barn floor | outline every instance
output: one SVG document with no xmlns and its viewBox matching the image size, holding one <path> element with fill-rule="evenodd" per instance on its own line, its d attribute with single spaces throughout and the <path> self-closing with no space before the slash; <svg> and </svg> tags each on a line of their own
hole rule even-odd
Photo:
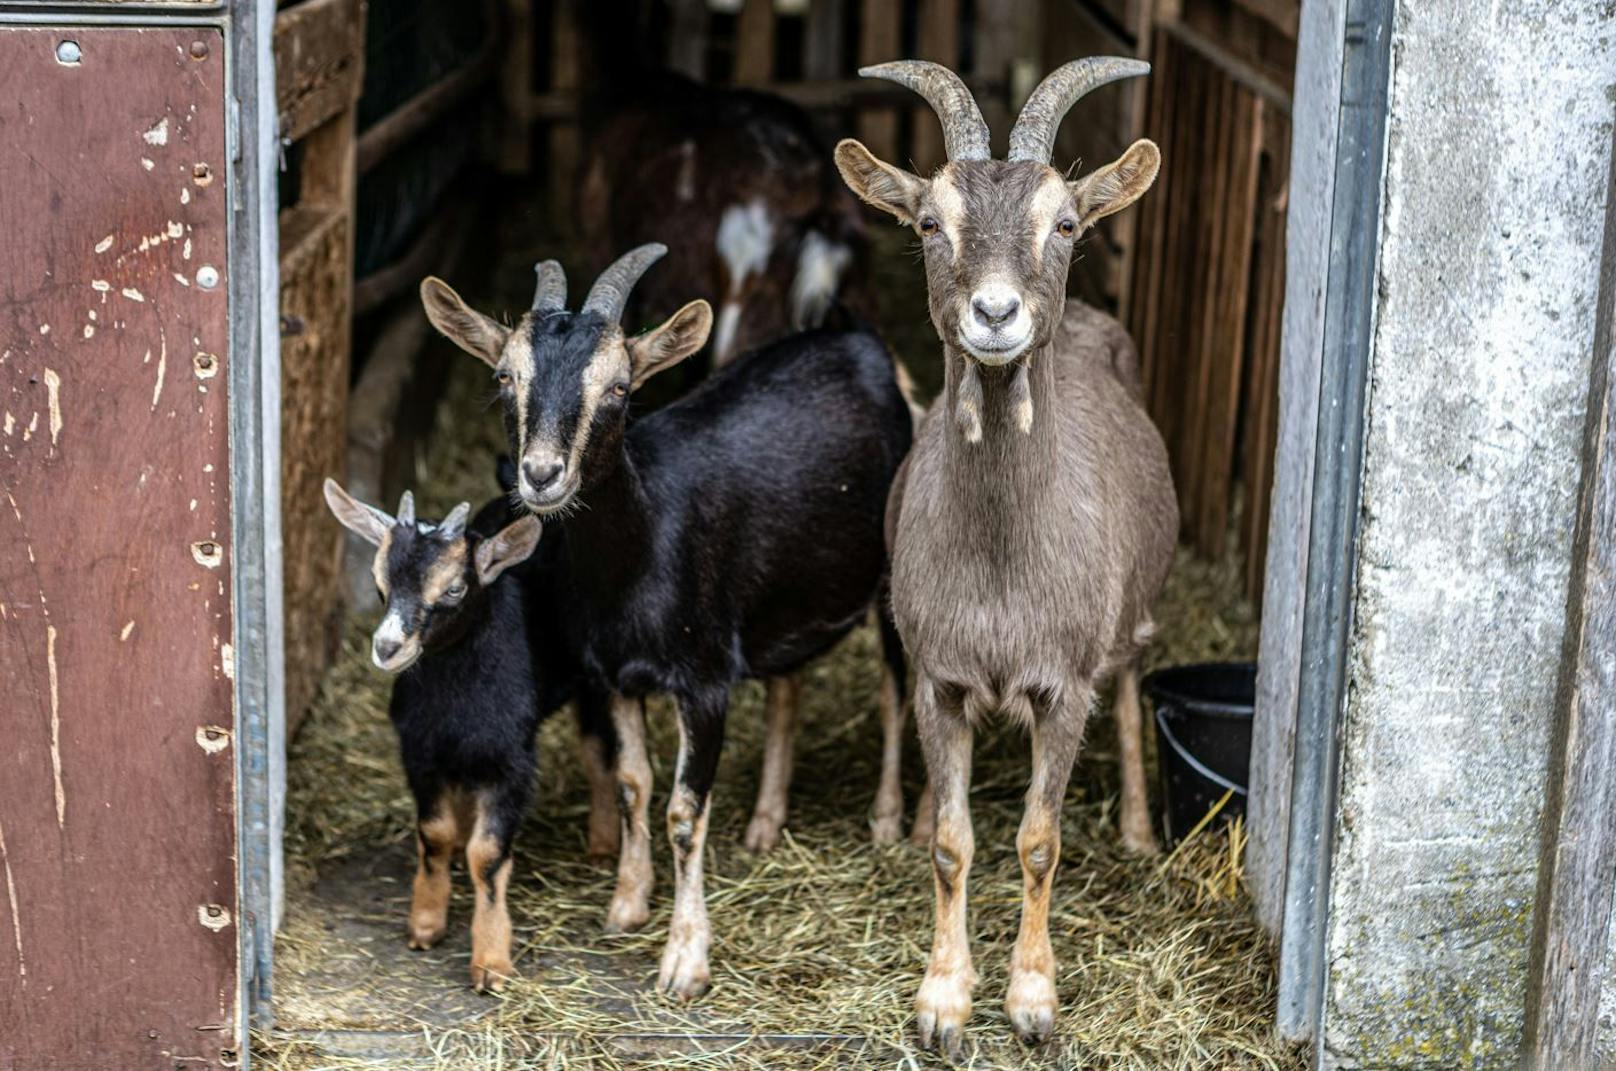
<svg viewBox="0 0 1616 1071">
<path fill-rule="evenodd" d="M 739 846 L 761 766 L 761 688 L 738 689 L 713 812 L 708 888 L 713 934 L 713 992 L 688 1008 L 656 995 L 653 985 L 670 906 L 667 845 L 655 841 L 659 881 L 651 923 L 641 934 L 607 938 L 599 931 L 614 874 L 584 858 L 586 793 L 570 718 L 554 717 L 540 736 L 541 787 L 519 842 L 510 893 L 520 979 L 497 998 L 469 991 L 468 883 L 459 875 L 449 937 L 435 951 L 408 952 L 402 934 L 413 862 L 411 808 L 385 712 L 389 682 L 368 664 L 368 636 L 377 608 L 365 606 L 350 621 L 343 651 L 290 753 L 287 828 L 288 904 L 276 947 L 275 1026 L 254 1039 L 255 1066 L 290 1071 L 324 1068 L 516 1068 L 925 1066 L 931 1059 L 915 1052 L 909 1008 L 930 945 L 931 880 L 924 852 L 907 844 L 874 848 L 865 821 L 876 780 L 878 663 L 872 629 L 863 628 L 808 672 L 788 835 L 774 854 L 756 858 Z M 979 741 L 973 795 L 978 857 L 972 873 L 973 927 L 980 983 L 969 1042 L 975 1067 L 1296 1068 L 1300 1059 L 1271 1032 L 1272 965 L 1238 879 L 1243 844 L 1238 826 L 1202 835 L 1162 861 L 1126 857 L 1115 838 L 1115 772 L 1109 718 L 1096 717 L 1067 800 L 1062 864 L 1051 919 L 1063 1012 L 1055 1041 L 1035 1051 L 1013 1041 L 1000 1005 L 1018 917 L 1020 876 L 1013 846 L 1029 752 L 1019 735 L 1002 731 Z M 1183 553 L 1158 612 L 1160 636 L 1151 664 L 1253 656 L 1257 628 L 1233 563 L 1203 564 Z M 492 496 L 491 462 L 501 438 L 480 365 L 456 361 L 432 454 L 420 461 L 416 492 L 424 516 Z M 919 275 L 902 239 L 883 229 L 880 267 L 913 298 Z M 659 788 L 665 790 L 673 752 L 673 721 L 661 710 L 651 717 Z M 931 328 L 892 340 L 913 365 L 923 366 Z M 923 776 L 912 733 L 904 778 L 911 813 Z M 529 281 L 532 249 L 514 252 L 502 278 Z M 891 321 L 924 316 L 923 295 L 891 311 Z"/>
</svg>

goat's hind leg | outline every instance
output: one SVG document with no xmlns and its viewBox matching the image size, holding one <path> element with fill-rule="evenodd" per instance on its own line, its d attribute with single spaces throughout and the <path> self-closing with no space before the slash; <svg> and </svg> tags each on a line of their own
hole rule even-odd
<svg viewBox="0 0 1616 1071">
<path fill-rule="evenodd" d="M 584 688 L 575 701 L 581 757 L 589 784 L 590 796 L 587 831 L 587 855 L 591 860 L 604 861 L 617 855 L 620 843 L 619 815 L 616 804 L 617 788 L 614 771 L 617 760 L 616 736 L 611 723 L 609 696 Z"/>
<path fill-rule="evenodd" d="M 1117 731 L 1121 789 L 1120 828 L 1122 842 L 1128 850 L 1141 855 L 1155 855 L 1159 851 L 1151 823 L 1143 762 L 1143 716 L 1139 693 L 1137 665 L 1130 663 L 1116 674 L 1114 713 Z"/>
<path fill-rule="evenodd" d="M 882 597 L 882 605 L 877 611 L 883 659 L 880 698 L 880 712 L 883 740 L 881 772 L 870 821 L 873 842 L 877 844 L 894 844 L 902 837 L 903 801 L 901 782 L 902 745 L 905 714 L 906 663 L 902 643 Z"/>
<path fill-rule="evenodd" d="M 972 963 L 968 925 L 968 878 L 975 845 L 968 802 L 973 731 L 959 704 L 944 710 L 933 683 L 923 675 L 916 688 L 916 715 L 934 797 L 935 829 L 932 850 L 935 902 L 934 940 L 925 975 L 916 997 L 917 1025 L 923 1047 L 935 1045 L 951 1060 L 960 1054 L 977 976 Z"/>
<path fill-rule="evenodd" d="M 1092 695 L 1086 687 L 1053 708 L 1037 711 L 1033 731 L 1032 772 L 1016 844 L 1023 875 L 1023 908 L 1018 937 L 1012 954 L 1005 1008 L 1017 1036 L 1026 1043 L 1042 1042 L 1053 1032 L 1058 1006 L 1055 984 L 1055 961 L 1048 929 L 1050 902 L 1061 842 L 1060 820 L 1068 779 L 1079 748 Z"/>
<path fill-rule="evenodd" d="M 801 696 L 801 676 L 793 675 L 769 678 L 766 683 L 766 732 L 764 762 L 754 812 L 745 834 L 744 844 L 749 851 L 763 853 L 776 847 L 788 810 L 793 748 Z"/>
</svg>

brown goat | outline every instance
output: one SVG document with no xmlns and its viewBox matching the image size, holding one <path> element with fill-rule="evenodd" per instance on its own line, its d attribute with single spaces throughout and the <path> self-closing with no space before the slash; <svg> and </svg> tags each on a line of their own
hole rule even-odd
<svg viewBox="0 0 1616 1071">
<path fill-rule="evenodd" d="M 926 419 L 889 499 L 894 617 L 917 673 L 916 716 L 933 791 L 936 927 L 931 958 L 915 1004 L 922 1043 L 958 1054 L 976 980 L 967 933 L 967 882 L 974 846 L 968 803 L 973 728 L 996 712 L 1026 726 L 1032 735 L 1032 773 L 1017 843 L 1025 885 L 1005 1011 L 1022 1040 L 1041 1041 L 1052 1033 L 1058 1004 L 1047 914 L 1060 845 L 1061 804 L 1098 685 L 1118 674 L 1116 713 L 1122 766 L 1122 836 L 1130 849 L 1155 851 L 1146 805 L 1135 661 L 1152 630 L 1150 610 L 1171 566 L 1178 527 L 1176 502 L 1163 441 L 1139 402 L 1133 345 L 1114 318 L 1065 298 L 1068 269 L 1077 238 L 1098 219 L 1128 206 L 1149 188 L 1160 164 L 1155 144 L 1139 140 L 1117 161 L 1070 183 L 1049 164 L 1056 127 L 1078 96 L 1107 82 L 1149 71 L 1138 61 L 1092 58 L 1067 64 L 1043 80 L 1016 120 L 1007 161 L 990 159 L 988 129 L 966 87 L 946 68 L 923 62 L 888 63 L 860 73 L 904 83 L 925 97 L 942 119 L 949 161 L 928 180 L 880 161 L 854 139 L 839 143 L 835 162 L 854 193 L 917 229 L 924 250 L 931 316 L 945 348 L 945 391 Z"/>
</svg>

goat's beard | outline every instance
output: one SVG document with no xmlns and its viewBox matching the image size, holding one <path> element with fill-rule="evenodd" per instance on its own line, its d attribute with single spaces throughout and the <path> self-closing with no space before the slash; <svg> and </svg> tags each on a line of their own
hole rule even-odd
<svg viewBox="0 0 1616 1071">
<path fill-rule="evenodd" d="M 973 445 L 981 442 L 983 437 L 982 418 L 984 399 L 979 362 L 966 355 L 962 363 L 963 367 L 956 393 L 955 416 L 966 442 Z M 1030 385 L 1029 362 L 1024 355 L 1015 361 L 1006 402 L 1010 408 L 1013 421 L 1022 434 L 1030 434 L 1034 416 L 1034 410 Z"/>
</svg>

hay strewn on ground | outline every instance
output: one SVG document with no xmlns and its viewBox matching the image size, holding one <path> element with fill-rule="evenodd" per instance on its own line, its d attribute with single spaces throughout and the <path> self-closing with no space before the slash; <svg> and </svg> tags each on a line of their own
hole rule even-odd
<svg viewBox="0 0 1616 1071">
<path fill-rule="evenodd" d="M 925 852 L 910 846 L 872 847 L 866 823 L 878 765 L 878 662 L 872 629 L 862 629 L 808 673 L 788 836 L 774 854 L 754 858 L 739 846 L 760 772 L 762 688 L 738 688 L 713 808 L 708 877 L 714 989 L 688 1008 L 652 992 L 671 901 L 669 854 L 658 838 L 653 921 L 637 936 L 608 938 L 599 933 L 614 876 L 584 859 L 586 792 L 570 719 L 558 715 L 541 732 L 541 785 L 520 842 L 510 895 L 522 978 L 496 999 L 466 993 L 469 907 L 461 874 L 447 941 L 430 953 L 410 954 L 403 941 L 413 813 L 385 712 L 389 682 L 368 664 L 368 631 L 377 609 L 366 606 L 351 621 L 344 651 L 291 751 L 287 825 L 288 911 L 276 951 L 276 1029 L 255 1041 L 255 1065 L 285 1071 L 356 1067 L 515 1068 L 932 1066 L 914 1047 L 909 1011 L 930 942 L 932 889 Z M 1115 774 L 1108 715 L 1095 718 L 1069 794 L 1051 928 L 1060 965 L 1061 1024 L 1051 1045 L 1028 1051 L 1013 1040 L 1001 1007 L 1018 916 L 1020 879 L 1014 846 L 1029 749 L 1017 733 L 1000 731 L 979 739 L 972 802 L 978 842 L 970 890 L 979 984 L 969 1046 L 976 1067 L 1291 1068 L 1300 1060 L 1272 1034 L 1273 970 L 1238 879 L 1243 841 L 1239 826 L 1203 835 L 1165 860 L 1140 861 L 1121 853 L 1114 826 Z M 1182 555 L 1162 603 L 1152 664 L 1253 655 L 1256 627 L 1233 563 L 1209 565 Z M 491 460 L 501 443 L 484 370 L 468 360 L 457 365 L 434 454 L 421 465 L 416 483 L 422 514 L 439 515 L 463 497 L 478 503 L 492 494 Z M 317 1031 L 376 1031 L 416 1055 L 371 1062 L 329 1053 L 351 1050 L 352 1035 Z M 674 752 L 674 723 L 663 706 L 651 718 L 661 808 Z M 906 759 L 906 797 L 911 811 L 923 777 L 913 738 Z M 377 875 L 350 889 L 334 877 L 379 860 Z M 798 1043 L 749 1041 L 754 1035 L 814 1036 Z"/>
</svg>

